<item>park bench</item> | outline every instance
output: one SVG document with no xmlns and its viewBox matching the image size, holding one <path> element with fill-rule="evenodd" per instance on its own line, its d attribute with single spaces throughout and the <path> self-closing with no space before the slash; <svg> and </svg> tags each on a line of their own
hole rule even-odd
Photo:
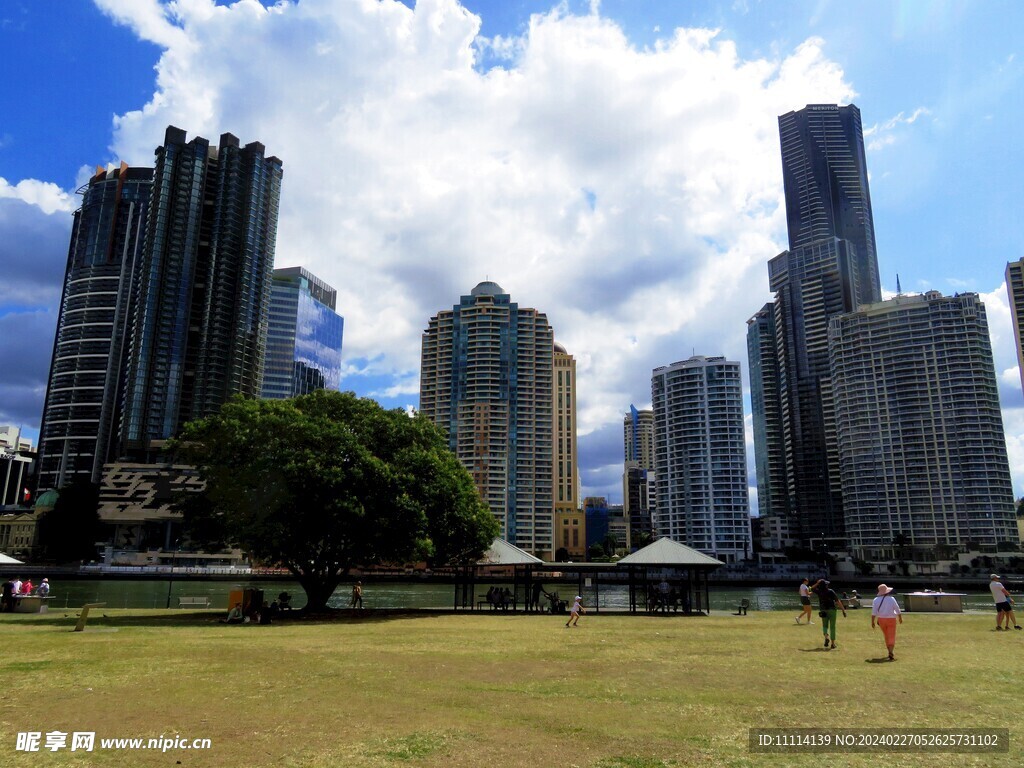
<svg viewBox="0 0 1024 768">
<path fill-rule="evenodd" d="M 178 608 L 193 607 L 209 608 L 209 597 L 205 596 L 184 596 L 178 598 L 179 604 Z"/>
<path fill-rule="evenodd" d="M 745 599 L 741 599 L 738 605 L 737 610 L 733 615 L 746 615 L 749 608 L 750 602 L 748 599 L 744 598 Z"/>
</svg>

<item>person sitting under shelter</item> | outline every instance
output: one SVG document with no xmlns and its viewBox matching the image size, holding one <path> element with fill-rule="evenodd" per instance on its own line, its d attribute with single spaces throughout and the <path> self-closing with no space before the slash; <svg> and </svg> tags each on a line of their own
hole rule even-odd
<svg viewBox="0 0 1024 768">
<path fill-rule="evenodd" d="M 221 620 L 222 623 L 235 624 L 240 624 L 244 622 L 244 619 L 242 609 L 242 605 L 240 602 L 236 602 L 234 606 L 230 609 L 226 618 Z"/>
</svg>

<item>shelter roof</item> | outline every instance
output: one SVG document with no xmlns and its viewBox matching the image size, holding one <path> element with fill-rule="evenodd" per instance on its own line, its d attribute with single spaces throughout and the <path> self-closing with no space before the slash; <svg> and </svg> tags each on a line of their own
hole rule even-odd
<svg viewBox="0 0 1024 768">
<path fill-rule="evenodd" d="M 500 538 L 496 538 L 488 550 L 476 564 L 486 566 L 543 564 L 542 560 Z"/>
<path fill-rule="evenodd" d="M 662 537 L 647 546 L 619 560 L 618 565 L 681 566 L 693 566 L 716 567 L 723 565 L 721 561 L 675 541 L 667 537 Z"/>
<path fill-rule="evenodd" d="M 6 565 L 23 564 L 23 562 L 0 552 L 0 565 Z"/>
</svg>

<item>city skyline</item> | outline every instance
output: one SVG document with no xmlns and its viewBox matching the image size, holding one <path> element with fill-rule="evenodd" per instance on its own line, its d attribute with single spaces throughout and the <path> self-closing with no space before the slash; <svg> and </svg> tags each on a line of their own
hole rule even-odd
<svg viewBox="0 0 1024 768">
<path fill-rule="evenodd" d="M 863 113 L 883 297 L 893 295 L 898 271 L 905 290 L 978 291 L 988 312 L 1016 495 L 1024 493 L 1024 408 L 1002 273 L 1021 254 L 1011 239 L 1012 201 L 1019 199 L 1022 151 L 1012 141 L 1022 69 L 1012 30 L 1024 12 L 1008 2 L 973 11 L 871 3 L 855 10 L 825 3 L 813 10 L 698 4 L 569 3 L 553 13 L 552 4 L 424 1 L 415 12 L 398 4 L 302 3 L 261 11 L 253 4 L 190 4 L 170 19 L 163 4 L 103 1 L 97 4 L 9 3 L 0 14 L 5 60 L 20 75 L 2 95 L 6 123 L 0 127 L 0 271 L 0 353 L 17 364 L 0 388 L 0 421 L 32 427 L 38 421 L 62 275 L 77 189 L 100 163 L 148 165 L 166 125 L 180 125 L 191 134 L 256 136 L 288 161 L 277 263 L 302 264 L 337 288 L 347 324 L 342 386 L 392 406 L 416 405 L 421 323 L 468 286 L 490 277 L 525 305 L 546 308 L 557 336 L 578 360 L 582 494 L 621 501 L 621 420 L 631 401 L 644 408 L 651 370 L 697 352 L 744 360 L 746 319 L 770 297 L 763 266 L 787 245 L 776 118 L 812 103 L 856 103 Z M 119 78 L 102 74 L 109 52 L 117 51 Z M 56 117 L 34 93 L 61 107 Z M 235 53 L 222 40 L 246 40 Z M 748 418 L 748 464 L 754 463 Z M 375 51 L 357 41 L 383 41 Z M 50 89 L 73 88 L 78 99 Z"/>
</svg>

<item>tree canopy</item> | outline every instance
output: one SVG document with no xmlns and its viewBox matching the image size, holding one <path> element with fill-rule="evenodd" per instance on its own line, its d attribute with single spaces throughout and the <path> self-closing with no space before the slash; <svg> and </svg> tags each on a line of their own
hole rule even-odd
<svg viewBox="0 0 1024 768">
<path fill-rule="evenodd" d="M 73 482 L 61 488 L 55 506 L 41 516 L 38 523 L 40 544 L 46 559 L 61 563 L 90 560 L 96 557 L 96 543 L 105 534 L 99 520 L 99 486 L 83 478 L 76 478 Z"/>
<path fill-rule="evenodd" d="M 497 521 L 481 501 L 471 478 L 449 449 L 439 429 L 424 417 L 411 417 L 402 410 L 385 410 L 374 401 L 346 393 L 320 391 L 289 400 L 251 400 L 238 397 L 227 402 L 218 414 L 189 423 L 171 447 L 181 459 L 195 466 L 206 483 L 205 492 L 191 494 L 180 501 L 188 537 L 206 547 L 238 546 L 260 560 L 279 564 L 290 570 L 307 593 L 309 610 L 321 609 L 352 566 L 425 559 L 434 564 L 469 563 L 479 558 L 498 533 Z"/>
</svg>

